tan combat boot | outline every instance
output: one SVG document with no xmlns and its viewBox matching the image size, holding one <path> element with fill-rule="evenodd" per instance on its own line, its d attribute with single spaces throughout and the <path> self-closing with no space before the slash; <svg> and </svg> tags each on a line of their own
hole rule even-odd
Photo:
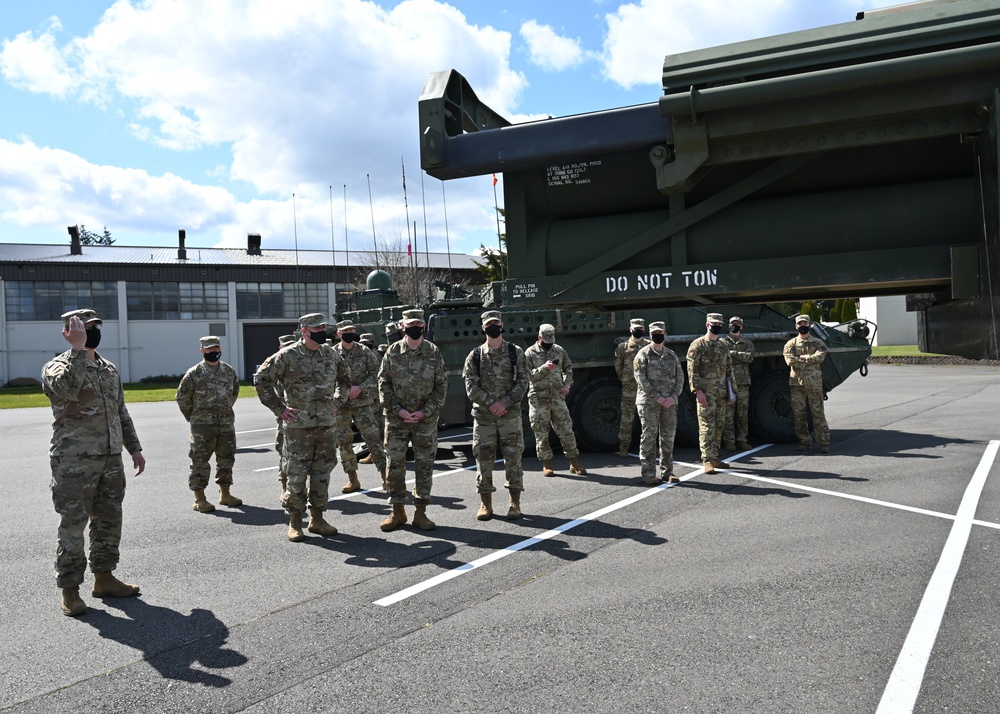
<svg viewBox="0 0 1000 714">
<path fill-rule="evenodd" d="M 578 463 L 578 457 L 570 457 L 570 470 L 571 474 L 582 475 L 587 475 L 587 471 L 583 466 Z"/>
<path fill-rule="evenodd" d="M 736 444 L 733 442 L 725 442 L 722 446 L 723 450 L 727 451 L 732 452 L 736 451 Z"/>
<path fill-rule="evenodd" d="M 653 476 L 654 477 L 647 478 L 643 477 L 642 482 L 646 485 L 660 485 L 663 481 L 659 477 Z"/>
<path fill-rule="evenodd" d="M 307 530 L 311 533 L 318 534 L 322 536 L 332 536 L 338 533 L 337 528 L 328 523 L 323 516 L 323 509 L 312 507 L 310 510 L 310 518 Z"/>
<path fill-rule="evenodd" d="M 829 445 L 820 445 L 819 448 L 819 452 L 822 453 L 829 453 L 830 449 Z"/>
<path fill-rule="evenodd" d="M 241 506 L 244 502 L 242 500 L 230 494 L 230 484 L 220 484 L 220 505 L 231 507 Z"/>
<path fill-rule="evenodd" d="M 678 483 L 680 482 L 680 478 L 675 475 L 676 474 L 670 473 L 672 474 L 669 474 L 666 480 L 667 483 Z"/>
<path fill-rule="evenodd" d="M 543 459 L 543 476 L 548 477 L 554 476 L 554 470 L 553 465 L 551 459 Z"/>
<path fill-rule="evenodd" d="M 380 525 L 380 529 L 385 532 L 393 531 L 407 522 L 407 515 L 403 504 L 392 504 L 392 514 L 384 521 Z"/>
<path fill-rule="evenodd" d="M 715 467 L 713 462 L 709 461 L 703 463 L 703 470 L 705 474 L 715 474 Z"/>
<path fill-rule="evenodd" d="M 730 468 L 730 463 L 722 461 L 717 458 L 713 458 L 711 464 L 716 468 Z"/>
<path fill-rule="evenodd" d="M 389 488 L 387 473 L 387 466 L 380 471 L 382 485 L 382 489 L 388 494 Z"/>
<path fill-rule="evenodd" d="M 361 490 L 361 487 L 357 471 L 348 471 L 347 473 L 349 481 L 350 482 L 342 487 L 342 493 L 352 493 Z"/>
<path fill-rule="evenodd" d="M 361 459 L 359 459 L 359 463 L 364 464 L 369 464 L 373 463 L 373 457 L 371 451 L 366 456 Z"/>
<path fill-rule="evenodd" d="M 481 504 L 476 515 L 477 520 L 484 521 L 488 520 L 493 516 L 492 501 L 492 493 L 479 493 Z"/>
<path fill-rule="evenodd" d="M 62 600 L 61 607 L 64 614 L 73 617 L 79 616 L 87 612 L 87 606 L 81 598 L 79 594 L 79 587 L 62 588 Z"/>
<path fill-rule="evenodd" d="M 619 449 L 618 453 L 618 457 L 623 458 L 628 458 L 629 456 L 629 452 L 627 447 L 624 447 Z"/>
<path fill-rule="evenodd" d="M 302 514 L 297 512 L 293 512 L 289 514 L 289 527 L 287 535 L 289 541 L 294 542 L 300 542 L 304 540 L 304 535 L 302 531 Z"/>
<path fill-rule="evenodd" d="M 106 597 L 117 597 L 122 598 L 135 596 L 140 593 L 140 588 L 138 585 L 125 583 L 117 579 L 109 570 L 108 572 L 98 572 L 94 574 L 95 580 L 92 594 L 95 597 L 101 598 Z"/>
<path fill-rule="evenodd" d="M 515 520 L 522 517 L 522 513 L 520 509 L 520 498 L 521 492 L 516 490 L 509 490 L 509 509 L 506 517 L 511 520 Z"/>
<path fill-rule="evenodd" d="M 426 516 L 426 504 L 416 504 L 412 522 L 414 526 L 422 530 L 427 531 L 432 530 L 436 528 L 436 524 Z"/>
<path fill-rule="evenodd" d="M 740 441 L 737 443 L 737 447 L 741 450 L 749 450 L 753 447 L 746 441 Z"/>
<path fill-rule="evenodd" d="M 215 510 L 215 506 L 207 500 L 204 489 L 194 490 L 195 500 L 193 504 L 193 509 L 202 513 L 207 513 Z"/>
</svg>

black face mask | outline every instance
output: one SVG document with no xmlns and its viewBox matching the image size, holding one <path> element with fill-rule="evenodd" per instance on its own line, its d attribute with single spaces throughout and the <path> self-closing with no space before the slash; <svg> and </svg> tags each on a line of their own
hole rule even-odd
<svg viewBox="0 0 1000 714">
<path fill-rule="evenodd" d="M 730 326 L 730 331 L 737 334 L 741 332 L 742 327 L 738 324 L 734 324 Z"/>
<path fill-rule="evenodd" d="M 803 335 L 807 334 L 810 330 L 810 326 L 806 325 L 801 325 L 796 328 L 799 333 Z"/>
<path fill-rule="evenodd" d="M 405 328 L 404 331 L 405 335 L 415 340 L 420 338 L 423 334 L 424 330 L 423 326 L 416 325 L 412 325 Z"/>
<path fill-rule="evenodd" d="M 221 357 L 221 351 L 213 351 L 204 353 L 204 359 L 209 362 L 213 363 L 218 361 Z"/>
<path fill-rule="evenodd" d="M 709 330 L 712 334 L 717 335 L 721 334 L 722 330 L 722 325 L 713 324 L 709 326 Z"/>
<path fill-rule="evenodd" d="M 341 335 L 341 340 L 346 343 L 352 343 L 358 340 L 359 335 L 356 333 L 348 332 Z"/>
<path fill-rule="evenodd" d="M 94 328 L 86 329 L 86 341 L 85 346 L 86 348 L 95 349 L 99 346 L 102 334 L 100 328 Z"/>
<path fill-rule="evenodd" d="M 540 341 L 539 344 L 541 348 L 545 351 L 549 351 L 554 344 L 555 343 L 551 342 Z"/>
<path fill-rule="evenodd" d="M 494 338 L 500 337 L 503 333 L 503 329 L 502 325 L 494 324 L 484 327 L 484 331 L 489 337 Z"/>
<path fill-rule="evenodd" d="M 644 334 L 644 330 L 639 329 L 635 329 L 630 331 L 633 338 L 638 339 L 642 338 Z"/>
<path fill-rule="evenodd" d="M 660 344 L 664 342 L 665 338 L 665 333 L 651 333 L 650 338 L 654 344 Z"/>
<path fill-rule="evenodd" d="M 328 333 L 324 330 L 323 331 L 313 332 L 306 331 L 310 339 L 317 343 L 322 344 L 326 342 L 328 338 Z"/>
</svg>

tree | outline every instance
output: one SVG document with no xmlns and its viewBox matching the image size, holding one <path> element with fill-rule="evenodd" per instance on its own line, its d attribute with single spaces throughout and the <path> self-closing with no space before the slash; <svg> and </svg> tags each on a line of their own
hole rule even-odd
<svg viewBox="0 0 1000 714">
<path fill-rule="evenodd" d="M 482 261 L 472 260 L 483 275 L 486 282 L 499 281 L 509 277 L 508 264 L 508 258 L 506 250 L 506 232 L 499 234 L 499 249 L 488 248 L 483 244 L 479 245 Z M 505 209 L 497 207 L 497 211 L 500 218 L 505 220 Z"/>
<path fill-rule="evenodd" d="M 80 241 L 82 245 L 96 245 L 109 246 L 113 245 L 115 241 L 105 225 L 102 236 L 86 229 L 84 225 L 80 224 L 79 229 Z"/>
</svg>

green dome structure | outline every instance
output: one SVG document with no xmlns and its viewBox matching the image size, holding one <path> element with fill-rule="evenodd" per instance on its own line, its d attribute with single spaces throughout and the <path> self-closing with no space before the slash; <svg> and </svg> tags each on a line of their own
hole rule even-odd
<svg viewBox="0 0 1000 714">
<path fill-rule="evenodd" d="M 385 271 L 378 269 L 369 273 L 366 280 L 366 290 L 382 290 L 389 291 L 393 289 L 391 276 Z"/>
</svg>

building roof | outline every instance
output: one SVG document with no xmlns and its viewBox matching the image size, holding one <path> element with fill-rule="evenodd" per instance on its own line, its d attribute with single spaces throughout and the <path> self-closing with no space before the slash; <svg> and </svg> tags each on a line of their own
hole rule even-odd
<svg viewBox="0 0 1000 714">
<path fill-rule="evenodd" d="M 298 266 L 372 266 L 377 263 L 373 251 L 336 251 L 261 249 L 261 255 L 250 255 L 245 248 L 186 248 L 187 259 L 179 259 L 177 247 L 140 247 L 83 245 L 81 255 L 70 255 L 70 245 L 0 244 L 0 263 L 112 264 L 135 265 L 268 267 L 292 268 Z M 431 267 L 437 269 L 449 269 L 449 254 L 417 252 L 417 267 Z M 450 254 L 450 267 L 457 270 L 474 270 L 476 266 L 471 255 Z M 398 256 L 394 256 L 394 262 L 399 263 Z M 409 258 L 404 258 L 405 263 L 409 265 Z"/>
</svg>

